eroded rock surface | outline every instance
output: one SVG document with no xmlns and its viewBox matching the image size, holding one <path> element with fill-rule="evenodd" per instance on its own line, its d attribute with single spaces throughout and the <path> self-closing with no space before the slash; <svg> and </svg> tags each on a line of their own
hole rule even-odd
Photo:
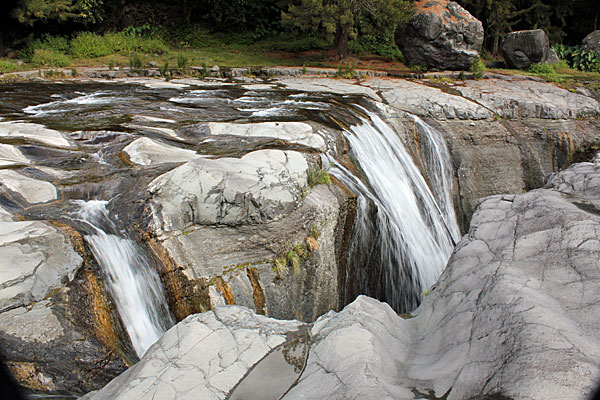
<svg viewBox="0 0 600 400">
<path fill-rule="evenodd" d="M 192 224 L 212 224 L 237 225 L 275 220 L 290 213 L 297 205 L 306 182 L 308 164 L 301 153 L 291 151 L 269 150 L 262 150 L 248 154 L 241 158 L 199 159 L 185 164 L 159 177 L 150 184 L 149 189 L 152 196 L 159 229 L 166 231 L 184 228 Z"/>
<path fill-rule="evenodd" d="M 82 263 L 82 259 L 73 249 L 71 245 L 57 229 L 42 221 L 6 221 L 0 223 L 0 311 L 19 306 L 23 306 L 32 301 L 39 301 L 45 298 L 52 291 L 63 286 L 66 281 L 72 280 L 75 273 Z"/>
<path fill-rule="evenodd" d="M 202 157 L 194 151 L 169 145 L 147 138 L 139 138 L 132 142 L 122 150 L 128 154 L 131 161 L 136 164 L 146 166 L 167 163 L 186 162 Z"/>
<path fill-rule="evenodd" d="M 600 282 L 597 260 L 600 253 L 600 213 L 595 205 L 600 199 L 600 162 L 577 164 L 551 178 L 547 187 L 516 195 L 496 195 L 483 200 L 473 218 L 470 231 L 458 245 L 445 272 L 410 319 L 399 318 L 386 304 L 361 296 L 339 313 L 330 312 L 317 320 L 311 327 L 312 342 L 306 367 L 298 383 L 283 399 L 346 399 L 350 398 L 389 399 L 440 398 L 457 399 L 494 397 L 515 399 L 586 398 L 594 384 L 600 352 L 599 318 Z M 231 367 L 249 352 L 237 342 L 227 342 L 229 337 L 256 337 L 255 331 L 293 329 L 297 326 L 293 321 L 273 328 L 274 320 L 260 319 L 242 307 L 216 308 L 216 312 L 192 316 L 174 328 L 150 350 L 141 363 L 89 398 L 100 399 L 118 395 L 120 399 L 134 399 L 156 395 L 184 396 L 194 390 L 216 399 L 223 398 L 250 365 L 243 364 L 241 370 Z M 259 323 L 250 329 L 230 316 Z M 221 352 L 220 364 L 211 355 Z M 270 347 L 261 345 L 265 353 Z"/>
<path fill-rule="evenodd" d="M 90 400 L 110 399 L 114 400 L 159 398 L 168 399 L 191 399 L 222 400 L 248 370 L 271 350 L 285 341 L 287 332 L 298 330 L 302 324 L 296 321 L 278 321 L 257 315 L 243 307 L 223 307 L 218 307 L 212 312 L 190 316 L 167 332 L 160 340 L 149 349 L 142 360 L 97 393 L 91 393 L 81 399 Z"/>
<path fill-rule="evenodd" d="M 0 191 L 8 190 L 19 195 L 28 203 L 40 203 L 55 200 L 58 198 L 56 187 L 51 183 L 31 178 L 15 171 L 9 170 L 0 170 Z"/>
<path fill-rule="evenodd" d="M 468 69 L 478 58 L 480 49 L 483 42 L 484 32 L 482 24 L 456 2 L 444 0 L 421 0 L 416 3 L 416 12 L 405 28 L 397 34 L 396 41 L 410 63 L 416 65 L 424 65 L 435 68 L 456 70 L 461 69 Z"/>
<path fill-rule="evenodd" d="M 600 30 L 595 30 L 589 34 L 583 39 L 582 44 L 584 49 L 590 51 L 594 51 L 600 58 Z"/>
</svg>

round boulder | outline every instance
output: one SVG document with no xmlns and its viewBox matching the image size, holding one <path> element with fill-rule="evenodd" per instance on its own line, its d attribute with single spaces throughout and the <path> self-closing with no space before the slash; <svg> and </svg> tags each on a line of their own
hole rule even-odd
<svg viewBox="0 0 600 400">
<path fill-rule="evenodd" d="M 590 51 L 595 51 L 598 56 L 600 57 L 600 30 L 596 30 L 586 36 L 583 40 L 582 43 L 584 49 Z"/>
<path fill-rule="evenodd" d="M 482 23 L 455 2 L 444 0 L 421 0 L 415 3 L 416 12 L 405 28 L 397 32 L 396 41 L 410 64 L 417 65 L 425 65 L 433 68 L 455 70 L 468 69 L 477 58 L 483 41 L 484 33 Z"/>
<path fill-rule="evenodd" d="M 508 67 L 519 69 L 527 69 L 532 63 L 552 62 L 556 62 L 556 55 L 549 45 L 549 39 L 546 33 L 540 28 L 535 30 L 528 30 L 512 32 L 507 34 L 502 41 L 501 45 L 501 49 Z"/>
</svg>

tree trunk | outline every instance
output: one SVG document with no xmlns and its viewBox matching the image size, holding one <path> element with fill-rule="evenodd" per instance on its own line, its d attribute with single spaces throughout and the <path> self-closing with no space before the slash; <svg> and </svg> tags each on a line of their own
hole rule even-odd
<svg viewBox="0 0 600 400">
<path fill-rule="evenodd" d="M 340 59 L 344 59 L 349 55 L 348 44 L 350 28 L 341 24 L 342 23 L 338 22 L 336 28 L 336 32 L 334 41 L 333 48 L 336 54 Z"/>
</svg>

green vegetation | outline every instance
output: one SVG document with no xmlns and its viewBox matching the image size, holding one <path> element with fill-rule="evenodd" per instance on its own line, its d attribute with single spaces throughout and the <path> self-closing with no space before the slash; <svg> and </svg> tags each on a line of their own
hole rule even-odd
<svg viewBox="0 0 600 400">
<path fill-rule="evenodd" d="M 349 53 L 349 40 L 357 38 L 357 32 L 366 32 L 380 30 L 384 32 L 384 36 L 388 36 L 395 31 L 398 24 L 406 23 L 412 14 L 412 2 L 407 0 L 366 0 L 362 1 L 346 0 L 300 0 L 295 3 L 291 3 L 287 11 L 282 13 L 282 23 L 289 28 L 301 32 L 319 33 L 333 40 L 333 47 L 337 56 L 344 59 Z"/>
<path fill-rule="evenodd" d="M 310 168 L 307 173 L 307 182 L 309 187 L 313 187 L 320 184 L 331 184 L 331 178 L 327 170 L 319 169 L 314 169 Z"/>
<path fill-rule="evenodd" d="M 475 79 L 479 79 L 483 78 L 483 75 L 485 71 L 485 64 L 480 60 L 482 59 L 477 58 L 477 59 L 471 66 L 470 71 Z"/>
</svg>

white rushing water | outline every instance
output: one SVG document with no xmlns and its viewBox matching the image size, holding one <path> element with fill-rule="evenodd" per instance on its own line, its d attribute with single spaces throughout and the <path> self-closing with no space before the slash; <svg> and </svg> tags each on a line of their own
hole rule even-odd
<svg viewBox="0 0 600 400">
<path fill-rule="evenodd" d="M 358 195 L 356 224 L 350 252 L 352 257 L 359 257 L 361 262 L 367 262 L 365 257 L 371 257 L 371 249 L 357 249 L 352 247 L 365 246 L 371 238 L 369 232 L 374 230 L 378 256 L 383 269 L 383 298 L 397 310 L 409 311 L 417 306 L 420 292 L 430 287 L 442 272 L 460 234 L 452 204 L 450 166 L 445 144 L 439 134 L 419 119 L 414 119 L 430 143 L 428 147 L 432 153 L 428 174 L 434 186 L 439 186 L 439 195 L 435 196 L 397 134 L 376 114 L 364 110 L 369 118 L 360 117 L 362 123 L 350 127 L 345 134 L 354 155 L 369 182 L 367 186 L 339 164 L 332 161 L 331 173 Z M 369 219 L 368 197 L 377 207 L 376 222 Z"/>
<path fill-rule="evenodd" d="M 140 358 L 148 348 L 174 323 L 166 305 L 166 298 L 158 274 L 150 267 L 149 262 L 133 240 L 120 236 L 114 223 L 110 218 L 106 201 L 93 200 L 85 202 L 80 200 L 81 210 L 78 216 L 90 226 L 92 232 L 84 237 L 102 270 L 108 282 L 110 292 L 136 352 Z"/>
</svg>

